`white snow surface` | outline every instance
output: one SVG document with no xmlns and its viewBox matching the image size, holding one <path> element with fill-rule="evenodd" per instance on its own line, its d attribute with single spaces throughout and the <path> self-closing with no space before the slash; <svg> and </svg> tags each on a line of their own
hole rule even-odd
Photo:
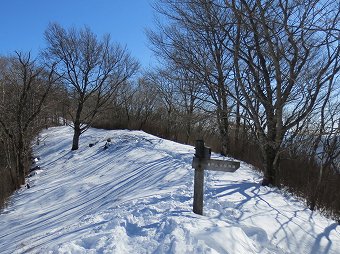
<svg viewBox="0 0 340 254">
<path fill-rule="evenodd" d="M 263 187 L 259 184 L 261 176 L 252 170 L 250 166 L 242 162 L 240 168 L 234 173 L 205 171 L 204 216 L 197 215 L 192 212 L 194 171 L 190 165 L 195 151 L 193 147 L 169 141 L 138 131 L 119 130 L 111 131 L 90 129 L 81 136 L 79 151 L 70 151 L 73 132 L 70 127 L 54 127 L 41 133 L 42 144 L 34 146 L 34 153 L 41 158 L 36 163 L 40 168 L 39 172 L 28 179 L 31 188 L 22 188 L 13 195 L 7 208 L 0 212 L 0 253 L 176 253 L 323 253 L 340 254 L 340 226 L 335 222 L 307 209 L 302 202 L 288 194 L 274 188 Z M 111 145 L 104 151 L 107 138 L 111 138 Z M 213 158 L 224 160 L 231 159 L 213 154 Z M 95 143 L 94 147 L 89 147 L 89 143 Z"/>
</svg>

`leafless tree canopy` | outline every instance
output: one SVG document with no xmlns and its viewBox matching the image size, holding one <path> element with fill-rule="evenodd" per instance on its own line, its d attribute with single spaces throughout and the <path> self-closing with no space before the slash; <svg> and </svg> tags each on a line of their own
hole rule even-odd
<svg viewBox="0 0 340 254">
<path fill-rule="evenodd" d="M 30 54 L 17 53 L 13 57 L 1 59 L 1 67 L 0 85 L 1 89 L 0 112 L 0 139 L 6 160 L 4 164 L 10 174 L 10 179 L 15 189 L 25 182 L 25 178 L 27 171 L 27 163 L 29 158 L 30 144 L 31 140 L 37 133 L 41 125 L 39 122 L 38 116 L 46 103 L 47 96 L 53 84 L 56 82 L 57 78 L 54 74 L 54 69 L 48 69 L 32 60 Z"/>
<path fill-rule="evenodd" d="M 69 113 L 73 123 L 74 135 L 72 150 L 78 149 L 79 143 L 79 136 L 88 129 L 97 114 L 106 104 L 112 97 L 116 89 L 135 73 L 140 65 L 130 55 L 126 49 L 116 44 L 111 43 L 109 35 L 105 35 L 102 39 L 98 39 L 96 35 L 87 27 L 80 29 L 72 28 L 67 30 L 56 24 L 50 24 L 45 33 L 45 36 L 48 46 L 44 53 L 46 58 L 52 63 L 56 64 L 59 75 L 63 77 L 64 82 L 72 98 L 73 107 Z"/>
<path fill-rule="evenodd" d="M 339 27 L 339 14 L 340 10 L 338 1 L 285 1 L 281 0 L 269 1 L 249 1 L 245 0 L 221 1 L 208 1 L 204 0 L 186 1 L 163 0 L 156 3 L 155 9 L 170 22 L 160 22 L 158 30 L 147 32 L 155 52 L 167 63 L 192 73 L 198 83 L 204 84 L 203 94 L 208 95 L 203 99 L 210 101 L 215 109 L 222 145 L 222 153 L 229 153 L 231 142 L 229 136 L 231 126 L 236 130 L 235 145 L 238 141 L 241 119 L 249 125 L 261 148 L 265 170 L 264 184 L 279 185 L 280 157 L 286 149 L 285 140 L 297 136 L 313 114 L 336 93 L 335 87 L 338 82 L 340 66 Z"/>
</svg>

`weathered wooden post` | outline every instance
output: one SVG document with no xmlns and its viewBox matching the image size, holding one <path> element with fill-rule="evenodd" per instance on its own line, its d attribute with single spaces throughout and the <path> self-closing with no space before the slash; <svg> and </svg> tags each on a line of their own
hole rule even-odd
<svg viewBox="0 0 340 254">
<path fill-rule="evenodd" d="M 198 164 L 196 168 L 195 166 L 194 187 L 194 196 L 193 211 L 194 213 L 202 215 L 203 213 L 203 203 L 204 181 L 204 173 L 203 164 L 199 162 L 202 162 L 206 159 L 210 159 L 211 151 L 209 148 L 205 147 L 204 142 L 203 140 L 196 140 L 195 149 L 196 150 L 195 154 L 195 158 L 197 158 L 199 163 Z"/>
<path fill-rule="evenodd" d="M 194 193 L 193 212 L 200 215 L 203 215 L 203 202 L 204 180 L 204 170 L 208 170 L 230 172 L 234 172 L 240 167 L 240 162 L 228 161 L 216 160 L 210 159 L 211 155 L 211 149 L 205 146 L 203 140 L 196 140 L 195 149 L 195 156 L 192 162 L 192 166 L 195 170 L 194 181 Z"/>
</svg>

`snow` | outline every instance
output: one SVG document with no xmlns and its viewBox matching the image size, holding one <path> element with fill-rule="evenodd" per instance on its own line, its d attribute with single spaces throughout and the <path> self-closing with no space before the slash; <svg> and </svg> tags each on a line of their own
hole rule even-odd
<svg viewBox="0 0 340 254">
<path fill-rule="evenodd" d="M 235 173 L 213 172 L 205 172 L 204 216 L 197 215 L 192 212 L 194 170 L 190 167 L 194 151 L 193 147 L 161 139 L 143 132 L 123 130 L 110 131 L 90 129 L 81 136 L 79 151 L 70 151 L 73 130 L 68 127 L 55 127 L 44 131 L 41 135 L 42 142 L 34 147 L 35 155 L 41 158 L 34 163 L 41 168 L 28 179 L 31 188 L 22 188 L 13 195 L 7 208 L 0 212 L 0 253 L 232 253 L 340 253 L 340 226 L 335 222 L 307 209 L 303 203 L 290 195 L 274 188 L 263 187 L 259 184 L 261 176 L 252 170 L 250 166 L 242 162 L 240 168 Z M 213 154 L 214 159 L 231 159 Z M 104 150 L 108 138 L 111 138 L 110 146 Z M 90 143 L 96 145 L 89 147 Z"/>
</svg>

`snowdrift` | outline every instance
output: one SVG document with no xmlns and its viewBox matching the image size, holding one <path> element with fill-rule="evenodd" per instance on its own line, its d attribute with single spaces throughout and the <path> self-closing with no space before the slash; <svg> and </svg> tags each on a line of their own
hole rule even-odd
<svg viewBox="0 0 340 254">
<path fill-rule="evenodd" d="M 15 193 L 11 199 L 8 208 L 0 212 L 0 253 L 232 253 L 340 253 L 340 226 L 336 223 L 308 210 L 299 200 L 275 189 L 259 186 L 261 176 L 256 173 L 245 163 L 241 163 L 241 168 L 234 173 L 212 172 L 205 172 L 204 217 L 192 213 L 194 170 L 190 167 L 195 148 L 161 139 L 143 132 L 122 130 L 110 131 L 91 129 L 81 136 L 79 151 L 71 151 L 72 130 L 68 127 L 57 127 L 44 131 L 41 135 L 42 142 L 34 147 L 35 155 L 41 157 L 37 164 L 40 168 L 28 179 L 31 189 L 23 188 Z M 227 159 L 213 154 L 212 158 Z M 107 143 L 108 137 L 112 141 Z"/>
</svg>

